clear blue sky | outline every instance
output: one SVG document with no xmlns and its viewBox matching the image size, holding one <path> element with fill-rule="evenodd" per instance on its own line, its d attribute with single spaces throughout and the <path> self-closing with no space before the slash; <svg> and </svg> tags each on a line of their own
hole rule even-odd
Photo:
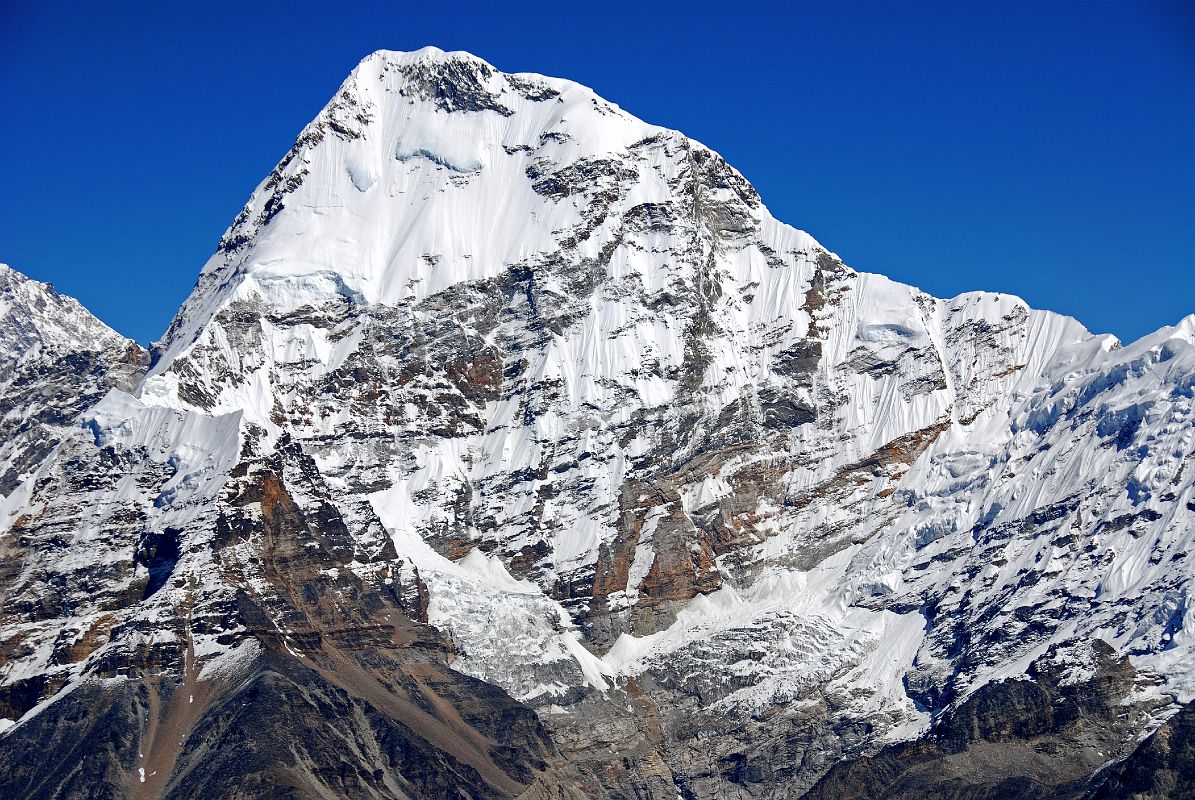
<svg viewBox="0 0 1195 800">
<path fill-rule="evenodd" d="M 945 297 L 976 288 L 1016 293 L 1034 305 L 1074 315 L 1092 329 L 1131 339 L 1195 311 L 1195 9 L 1190 2 L 989 2 L 597 3 L 364 3 L 256 2 L 58 3 L 0 0 L 0 259 L 77 297 L 113 327 L 146 343 L 160 336 L 224 229 L 250 194 L 360 58 L 375 49 L 466 48 L 506 71 L 535 71 L 577 80 L 650 122 L 680 129 L 722 153 L 754 183 L 776 217 L 810 232 L 855 268 L 887 274 Z"/>
</svg>

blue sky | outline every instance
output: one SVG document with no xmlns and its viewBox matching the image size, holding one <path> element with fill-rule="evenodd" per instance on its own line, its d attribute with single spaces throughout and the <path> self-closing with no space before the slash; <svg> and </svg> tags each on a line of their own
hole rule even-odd
<svg viewBox="0 0 1195 800">
<path fill-rule="evenodd" d="M 96 2 L 71 4 L 2 0 L 0 9 L 0 259 L 77 297 L 110 325 L 145 343 L 161 335 L 223 231 L 251 192 L 361 57 L 378 48 L 412 50 L 427 44 L 472 51 L 505 71 L 533 71 L 577 80 L 649 122 L 677 128 L 719 151 L 754 183 L 776 217 L 808 231 L 858 269 L 883 273 L 944 297 L 977 288 L 1010 292 L 1129 340 L 1195 311 L 1195 9 L 1187 2 L 1060 2 L 526 3 Z"/>
</svg>

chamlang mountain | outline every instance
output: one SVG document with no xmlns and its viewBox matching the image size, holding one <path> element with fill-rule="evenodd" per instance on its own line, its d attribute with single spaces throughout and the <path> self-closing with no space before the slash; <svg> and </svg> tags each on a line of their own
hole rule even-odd
<svg viewBox="0 0 1195 800">
<path fill-rule="evenodd" d="M 503 74 L 475 56 L 429 49 L 367 56 L 250 197 L 161 341 L 147 353 L 47 286 L 0 266 L 0 797 L 18 798 L 576 798 L 1156 798 L 1193 796 L 1195 734 L 1192 577 L 1195 572 L 1195 316 L 1127 345 L 1004 294 L 973 293 L 946 300 L 848 266 L 809 236 L 772 218 L 749 183 L 717 154 L 679 133 L 639 121 L 578 84 L 532 74 Z"/>
</svg>

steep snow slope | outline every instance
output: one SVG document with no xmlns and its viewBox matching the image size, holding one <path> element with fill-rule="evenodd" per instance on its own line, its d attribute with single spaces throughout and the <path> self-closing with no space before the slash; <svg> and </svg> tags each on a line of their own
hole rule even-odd
<svg viewBox="0 0 1195 800">
<path fill-rule="evenodd" d="M 947 300 L 848 267 L 809 236 L 773 220 L 750 185 L 715 153 L 678 133 L 642 123 L 575 83 L 528 74 L 505 75 L 472 55 L 427 49 L 365 58 L 237 216 L 163 340 L 135 397 L 111 394 L 47 463 L 8 540 L 48 542 L 80 525 L 63 496 L 102 518 L 109 563 L 126 563 L 124 599 L 89 595 L 63 613 L 5 601 L 7 641 L 48 642 L 66 630 L 114 630 L 106 646 L 79 644 L 68 669 L 50 645 L 14 645 L 0 670 L 15 716 L 96 667 L 149 629 L 174 626 L 179 675 L 205 675 L 244 646 L 311 659 L 312 611 L 271 613 L 270 637 L 232 610 L 246 593 L 270 608 L 292 608 L 275 567 L 276 517 L 304 516 L 307 535 L 335 529 L 337 546 L 311 552 L 323 587 L 400 584 L 394 607 L 450 636 L 452 666 L 535 708 L 568 763 L 595 765 L 587 794 L 717 797 L 800 793 L 835 761 L 913 737 L 994 680 L 1047 673 L 1077 687 L 1098 669 L 1089 640 L 1099 637 L 1133 660 L 1132 731 L 1145 732 L 1192 694 L 1190 635 L 1193 319 L 1127 346 L 1007 295 L 974 293 Z M 11 597 L 39 597 L 97 551 L 82 533 L 58 573 L 40 543 L 13 563 L 41 564 Z M 104 457 L 121 464 L 121 478 L 98 479 Z"/>
</svg>

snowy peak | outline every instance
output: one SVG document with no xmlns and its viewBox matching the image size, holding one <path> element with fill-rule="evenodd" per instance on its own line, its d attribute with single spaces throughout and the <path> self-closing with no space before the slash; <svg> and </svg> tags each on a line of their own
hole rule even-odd
<svg viewBox="0 0 1195 800">
<path fill-rule="evenodd" d="M 509 85 L 502 75 L 484 60 L 464 52 L 446 53 L 433 46 L 413 52 L 378 51 L 366 58 L 354 72 L 354 76 L 360 78 L 364 70 L 376 70 L 376 75 L 390 91 L 396 91 L 401 95 L 432 103 L 437 109 L 448 113 L 492 111 L 504 116 L 510 116 L 515 112 L 501 101 Z"/>
<path fill-rule="evenodd" d="M 256 191 L 231 226 L 163 342 L 162 369 L 195 340 L 208 320 L 235 297 L 259 297 L 283 312 L 336 296 L 354 303 L 394 303 L 427 296 L 459 282 L 492 278 L 513 265 L 543 259 L 558 250 L 563 231 L 589 228 L 574 246 L 593 259 L 616 231 L 601 231 L 595 201 L 623 208 L 661 209 L 688 197 L 692 177 L 710 179 L 708 207 L 723 205 L 721 195 L 742 193 L 747 206 L 710 225 L 740 227 L 758 212 L 758 197 L 740 175 L 704 147 L 676 133 L 640 122 L 577 83 L 530 74 L 503 74 L 473 56 L 427 49 L 409 54 L 380 51 L 363 60 Z"/>
<path fill-rule="evenodd" d="M 3 371 L 10 372 L 16 362 L 38 354 L 85 349 L 109 349 L 134 347 L 135 343 L 121 336 L 98 320 L 76 300 L 58 293 L 51 285 L 31 279 L 6 264 L 0 264 L 0 359 L 9 365 Z"/>
<path fill-rule="evenodd" d="M 520 710 L 531 740 L 578 755 L 585 797 L 717 798 L 802 794 L 838 759 L 855 759 L 978 711 L 996 716 L 986 730 L 1007 731 L 1021 688 L 1036 681 L 1064 700 L 1100 688 L 1109 707 L 1104 732 L 1058 754 L 1087 753 L 1066 780 L 1086 777 L 1195 694 L 1193 575 L 1195 317 L 1127 346 L 1006 294 L 975 292 L 944 300 L 879 275 L 856 272 L 808 235 L 773 219 L 750 184 L 718 155 L 679 133 L 638 121 L 571 81 L 498 71 L 477 57 L 429 48 L 413 53 L 377 52 L 363 60 L 257 189 L 220 242 L 134 394 L 112 391 L 123 340 L 96 328 L 101 348 L 68 407 L 40 416 L 78 360 L 88 320 L 36 285 L 13 283 L 22 314 L 68 318 L 10 343 L 39 368 L 7 402 L 50 449 L 5 462 L 17 486 L 3 504 L 0 577 L 19 575 L 1 608 L 0 685 L 0 714 L 32 749 L 74 713 L 60 699 L 97 676 L 132 676 L 125 691 L 196 699 L 166 704 L 160 731 L 215 730 L 198 716 L 220 713 L 253 669 L 289 675 L 303 691 L 328 681 L 383 704 L 339 719 L 400 719 L 450 708 L 452 720 L 493 720 L 493 698 Z M 522 756 L 495 756 L 490 738 L 416 725 L 444 752 L 484 772 L 505 797 L 553 794 L 562 778 L 531 775 Z M 384 755 L 384 744 L 343 729 L 325 749 L 301 754 L 304 787 L 342 761 L 344 740 Z M 434 663 L 439 697 L 389 703 L 416 684 L 392 678 Z M 390 756 L 361 756 L 369 774 L 414 796 Z M 152 738 L 142 706 L 129 707 L 128 725 Z M 154 742 L 137 757 L 155 775 Z M 203 742 L 177 757 L 213 758 Z M 1013 697 L 1011 713 L 987 700 Z"/>
<path fill-rule="evenodd" d="M 57 293 L 51 285 L 30 279 L 8 266 L 0 263 L 0 407 L 4 412 L 0 421 L 0 495 L 7 496 L 32 473 L 76 416 L 114 387 L 132 389 L 144 371 L 147 355 L 138 345 L 104 325 L 74 299 Z"/>
<path fill-rule="evenodd" d="M 424 68 L 434 69 L 446 64 L 460 64 L 476 71 L 483 72 L 488 76 L 497 71 L 494 67 L 480 57 L 466 51 L 446 51 L 433 45 L 428 45 L 413 51 L 399 51 L 384 49 L 378 49 L 363 58 L 352 74 L 358 73 L 364 65 L 376 62 L 381 62 L 403 67 Z"/>
<path fill-rule="evenodd" d="M 591 90 L 572 81 L 530 73 L 503 73 L 481 58 L 464 51 L 445 51 L 430 46 L 411 52 L 380 50 L 369 55 L 352 71 L 342 90 L 370 93 L 373 88 L 431 105 L 441 112 L 493 112 L 503 116 L 513 116 L 522 101 L 543 102 L 558 100 L 563 93 L 573 90 L 597 98 Z"/>
<path fill-rule="evenodd" d="M 58 365 L 75 370 L 75 377 L 82 380 L 115 370 L 108 378 L 115 385 L 131 388 L 146 354 L 137 343 L 120 335 L 96 318 L 75 299 L 58 293 L 52 285 L 34 280 L 4 264 L 0 264 L 0 391 L 10 392 L 27 385 L 42 371 L 56 369 Z M 44 389 L 47 393 L 70 394 L 72 381 L 64 385 L 47 384 Z"/>
</svg>

